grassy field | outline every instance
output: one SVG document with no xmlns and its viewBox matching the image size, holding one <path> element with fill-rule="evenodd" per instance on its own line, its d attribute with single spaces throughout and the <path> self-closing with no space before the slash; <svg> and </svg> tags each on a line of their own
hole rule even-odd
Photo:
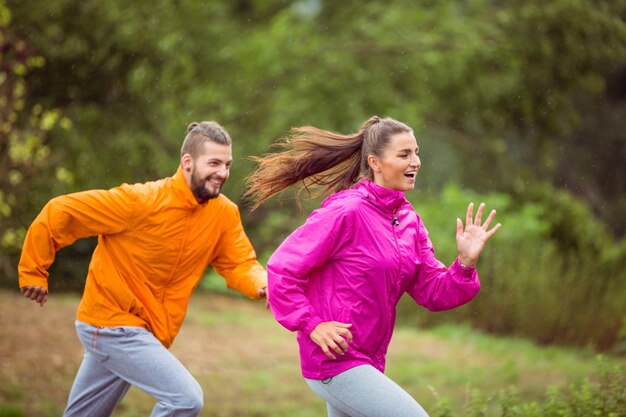
<svg viewBox="0 0 626 417">
<path fill-rule="evenodd" d="M 294 336 L 278 325 L 262 304 L 235 298 L 200 293 L 193 297 L 187 319 L 171 350 L 189 369 L 204 388 L 205 406 L 201 416 L 237 417 L 252 416 L 325 416 L 325 405 L 309 389 L 301 378 Z M 447 326 L 428 331 L 408 328 L 396 328 L 388 357 L 387 374 L 418 400 L 428 412 L 444 402 L 449 403 L 453 416 L 462 416 L 477 389 L 485 397 L 495 397 L 503 390 L 514 387 L 524 400 L 542 400 L 549 386 L 564 389 L 570 384 L 591 376 L 596 370 L 596 354 L 585 351 L 538 347 L 524 341 L 498 338 L 483 335 L 461 326 Z M 43 309 L 13 292 L 0 291 L 0 417 L 16 416 L 37 417 L 60 416 L 75 374 L 82 357 L 82 351 L 73 326 L 78 297 L 74 295 L 53 295 Z M 147 416 L 154 403 L 152 398 L 133 387 L 113 415 L 117 417 Z M 609 362 L 626 364 L 625 359 L 613 358 Z M 499 410 L 493 409 L 486 412 L 487 416 L 498 415 Z"/>
</svg>

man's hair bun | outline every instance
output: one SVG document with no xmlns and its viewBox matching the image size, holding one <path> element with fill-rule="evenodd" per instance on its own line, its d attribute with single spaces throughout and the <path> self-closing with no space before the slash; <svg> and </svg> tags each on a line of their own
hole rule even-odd
<svg viewBox="0 0 626 417">
<path fill-rule="evenodd" d="M 195 122 L 191 122 L 187 127 L 187 131 L 188 133 L 192 131 L 193 129 L 199 125 L 199 123 Z"/>
</svg>

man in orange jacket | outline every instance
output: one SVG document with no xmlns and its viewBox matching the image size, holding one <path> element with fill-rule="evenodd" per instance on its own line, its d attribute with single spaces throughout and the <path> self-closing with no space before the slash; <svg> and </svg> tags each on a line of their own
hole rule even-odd
<svg viewBox="0 0 626 417">
<path fill-rule="evenodd" d="M 201 387 L 182 364 L 167 350 L 180 329 L 192 293 L 209 264 L 225 279 L 227 286 L 254 300 L 266 296 L 267 276 L 244 232 L 237 206 L 220 192 L 232 165 L 232 142 L 227 132 L 216 122 L 190 123 L 181 151 L 181 165 L 172 177 L 142 184 L 124 185 L 108 190 L 92 190 L 56 197 L 49 201 L 30 227 L 26 236 L 19 265 L 19 282 L 22 294 L 43 306 L 48 298 L 48 270 L 58 250 L 84 237 L 98 236 L 98 243 L 91 259 L 83 296 L 78 309 L 76 327 L 85 355 L 70 393 L 64 416 L 109 416 L 132 384 L 158 399 L 151 416 L 197 416 L 204 404 Z"/>
</svg>

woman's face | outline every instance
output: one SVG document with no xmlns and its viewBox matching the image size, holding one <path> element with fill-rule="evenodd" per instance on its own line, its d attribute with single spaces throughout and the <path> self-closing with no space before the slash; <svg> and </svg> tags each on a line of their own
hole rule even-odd
<svg viewBox="0 0 626 417">
<path fill-rule="evenodd" d="M 414 188 L 415 180 L 418 171 L 421 165 L 419 154 L 419 148 L 412 132 L 404 132 L 391 136 L 389 144 L 385 148 L 381 157 L 369 155 L 368 160 L 373 171 L 374 177 L 374 183 L 386 188 L 401 191 L 409 191 Z"/>
</svg>

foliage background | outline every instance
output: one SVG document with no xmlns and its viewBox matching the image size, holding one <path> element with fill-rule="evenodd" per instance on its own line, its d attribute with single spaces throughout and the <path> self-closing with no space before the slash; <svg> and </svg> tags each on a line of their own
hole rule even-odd
<svg viewBox="0 0 626 417">
<path fill-rule="evenodd" d="M 294 126 L 309 124 L 346 133 L 354 131 L 373 113 L 403 120 L 415 128 L 423 163 L 415 192 L 408 196 L 424 219 L 442 262 L 454 260 L 454 223 L 471 199 L 496 208 L 503 227 L 478 263 L 484 290 L 474 303 L 450 313 L 430 314 L 405 301 L 399 306 L 401 322 L 427 325 L 449 320 L 464 321 L 491 332 L 527 336 L 543 343 L 575 344 L 604 350 L 625 351 L 626 325 L 626 176 L 621 162 L 626 158 L 626 0 L 575 0 L 445 0 L 341 1 L 318 0 L 154 1 L 0 0 L 0 284 L 14 288 L 20 247 L 26 229 L 46 201 L 57 194 L 154 179 L 173 174 L 178 163 L 180 145 L 188 122 L 213 119 L 225 126 L 234 139 L 235 166 L 225 193 L 241 205 L 248 233 L 263 260 L 319 201 L 308 201 L 301 213 L 287 194 L 251 214 L 240 200 L 244 178 L 254 166 L 245 157 L 266 153 L 270 144 Z M 81 289 L 94 240 L 83 240 L 61 251 L 51 273 L 52 291 Z"/>
</svg>

